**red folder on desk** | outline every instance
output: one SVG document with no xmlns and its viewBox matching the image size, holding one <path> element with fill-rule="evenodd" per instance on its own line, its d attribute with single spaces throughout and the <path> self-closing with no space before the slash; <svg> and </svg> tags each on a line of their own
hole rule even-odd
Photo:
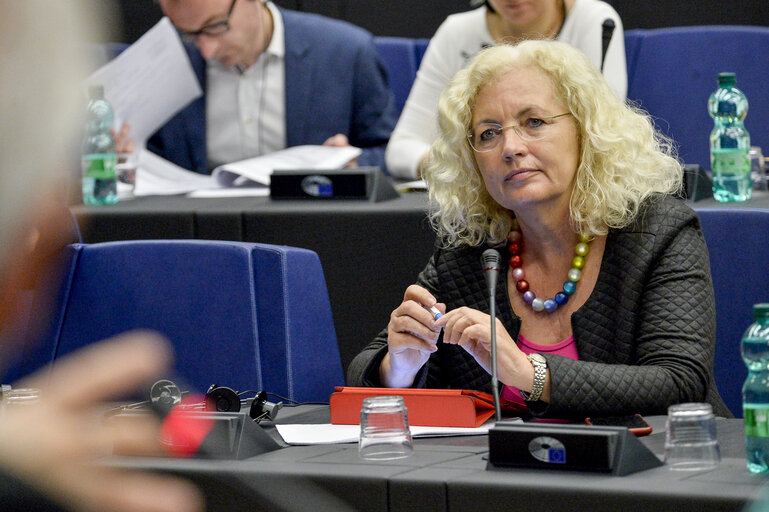
<svg viewBox="0 0 769 512">
<path fill-rule="evenodd" d="M 493 397 L 489 394 L 472 390 L 393 388 L 347 387 L 337 387 L 335 392 L 330 397 L 331 424 L 359 424 L 363 398 L 393 395 L 403 397 L 407 411 L 409 424 L 417 426 L 466 427 L 478 427 L 494 414 Z"/>
</svg>

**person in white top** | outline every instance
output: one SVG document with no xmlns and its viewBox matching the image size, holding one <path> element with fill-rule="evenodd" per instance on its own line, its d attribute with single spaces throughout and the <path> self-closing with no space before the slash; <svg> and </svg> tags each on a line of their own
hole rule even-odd
<svg viewBox="0 0 769 512">
<path fill-rule="evenodd" d="M 512 43 L 522 39 L 548 38 L 568 43 L 585 53 L 592 63 L 602 71 L 613 92 L 623 100 L 627 95 L 627 75 L 622 22 L 616 11 L 602 0 L 487 0 L 482 7 L 447 17 L 431 39 L 400 117 L 387 146 L 385 157 L 388 170 L 393 176 L 410 179 L 419 178 L 428 149 L 438 133 L 437 116 L 438 97 L 454 75 L 482 48 L 502 42 Z M 605 55 L 603 49 L 604 23 L 609 18 L 615 24 Z M 475 5 L 482 3 L 474 0 Z"/>
</svg>

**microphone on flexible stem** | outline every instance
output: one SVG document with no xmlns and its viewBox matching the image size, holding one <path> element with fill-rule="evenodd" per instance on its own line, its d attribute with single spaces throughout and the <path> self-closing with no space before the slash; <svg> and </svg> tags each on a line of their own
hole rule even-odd
<svg viewBox="0 0 769 512">
<path fill-rule="evenodd" d="M 607 18 L 602 25 L 602 46 L 601 67 L 600 65 L 601 72 L 603 71 L 605 56 L 615 28 L 615 22 L 611 18 Z"/>
<path fill-rule="evenodd" d="M 482 253 L 481 260 L 484 276 L 486 280 L 489 299 L 490 316 L 491 348 L 492 384 L 492 391 L 495 409 L 495 417 L 496 421 L 501 421 L 501 414 L 498 384 L 497 357 L 497 351 L 495 321 L 496 312 L 495 297 L 495 292 L 497 279 L 499 272 L 500 253 L 494 249 L 488 249 Z"/>
</svg>

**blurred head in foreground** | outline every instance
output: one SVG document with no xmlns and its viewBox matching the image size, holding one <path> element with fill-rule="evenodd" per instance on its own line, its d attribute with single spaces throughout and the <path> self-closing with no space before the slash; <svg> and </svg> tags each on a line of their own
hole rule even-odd
<svg viewBox="0 0 769 512">
<path fill-rule="evenodd" d="M 87 70 L 87 42 L 99 39 L 89 29 L 99 25 L 101 2 L 91 2 L 86 10 L 79 1 L 35 0 L 1 0 L 0 35 L 0 336 L 0 373 L 16 347 L 10 341 L 9 332 L 18 318 L 24 316 L 25 296 L 32 285 L 50 272 L 57 250 L 70 241 L 71 218 L 65 204 L 66 186 L 77 155 L 84 99 L 81 84 Z M 107 402 L 134 390 L 166 371 L 172 357 L 167 343 L 156 334 L 134 333 L 93 345 L 57 363 L 54 373 L 33 375 L 17 385 L 40 388 L 40 402 L 24 407 L 4 407 L 0 416 L 0 500 L 3 510 L 33 510 L 50 506 L 41 504 L 44 496 L 68 510 L 159 511 L 200 509 L 200 500 L 196 490 L 187 483 L 166 477 L 114 470 L 93 464 L 97 458 L 114 453 L 139 455 L 159 452 L 157 420 L 147 417 L 128 430 L 104 426 L 100 416 Z"/>
</svg>

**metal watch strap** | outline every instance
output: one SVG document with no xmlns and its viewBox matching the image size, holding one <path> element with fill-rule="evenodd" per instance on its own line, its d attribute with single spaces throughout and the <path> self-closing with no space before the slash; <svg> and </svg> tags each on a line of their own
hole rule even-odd
<svg viewBox="0 0 769 512">
<path fill-rule="evenodd" d="M 534 376 L 532 389 L 530 393 L 527 393 L 523 391 L 520 392 L 525 401 L 535 402 L 539 400 L 544 387 L 547 369 L 547 363 L 543 356 L 539 354 L 529 354 L 526 358 L 530 361 L 534 368 Z"/>
</svg>

